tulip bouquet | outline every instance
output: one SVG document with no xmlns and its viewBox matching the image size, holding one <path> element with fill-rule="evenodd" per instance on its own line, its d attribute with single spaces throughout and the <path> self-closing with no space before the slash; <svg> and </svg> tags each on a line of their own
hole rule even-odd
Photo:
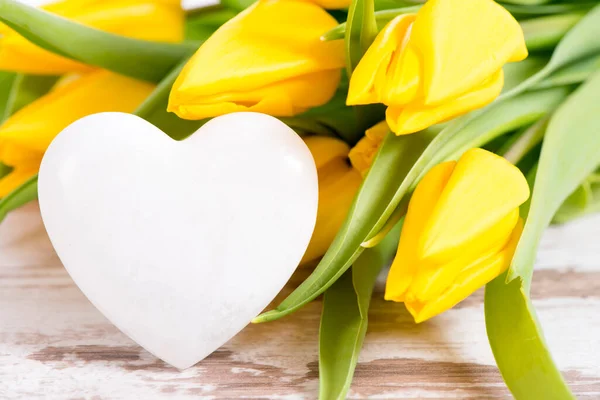
<svg viewBox="0 0 600 400">
<path fill-rule="evenodd" d="M 252 322 L 261 323 L 282 318 L 324 294 L 319 344 L 320 390 L 321 399 L 345 398 L 367 329 L 369 302 L 380 270 L 393 261 L 386 281 L 385 299 L 404 304 L 417 324 L 435 317 L 485 285 L 485 315 L 489 341 L 500 371 L 516 399 L 573 398 L 553 361 L 529 297 L 536 250 L 543 230 L 552 222 L 562 222 L 600 209 L 600 11 L 596 1 L 538 0 L 226 0 L 219 4 L 185 13 L 177 0 L 62 0 L 37 9 L 12 0 L 0 0 L 0 216 L 37 197 L 37 171 L 46 147 L 63 128 L 86 115 L 107 111 L 134 113 L 160 128 L 175 140 L 185 139 L 212 117 L 238 111 L 254 111 L 278 117 L 301 135 L 314 157 L 319 179 L 319 203 L 316 227 L 302 263 L 315 268 L 308 278 L 274 309 L 259 316 Z"/>
</svg>

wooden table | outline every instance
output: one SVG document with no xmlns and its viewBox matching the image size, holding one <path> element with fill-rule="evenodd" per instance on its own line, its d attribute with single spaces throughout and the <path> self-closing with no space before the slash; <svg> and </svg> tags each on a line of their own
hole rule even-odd
<svg viewBox="0 0 600 400">
<path fill-rule="evenodd" d="M 183 372 L 171 368 L 142 349 L 114 327 L 94 308 L 73 283 L 53 251 L 43 228 L 36 203 L 31 204 L 10 215 L 0 226 L 0 399 L 218 399 L 232 398 L 291 399 L 315 399 L 318 386 L 317 339 L 321 303 L 316 301 L 290 317 L 268 324 L 250 326 L 204 361 Z M 374 298 L 369 330 L 352 387 L 351 398 L 433 398 L 492 399 L 511 398 L 496 368 L 486 339 L 481 291 L 448 312 L 424 324 L 414 325 L 402 305 L 383 302 L 380 290 Z M 543 241 L 534 280 L 533 297 L 549 344 L 561 369 L 580 399 L 600 399 L 600 215 L 550 229 Z M 293 286 L 307 271 L 301 271 L 288 286 Z"/>
</svg>

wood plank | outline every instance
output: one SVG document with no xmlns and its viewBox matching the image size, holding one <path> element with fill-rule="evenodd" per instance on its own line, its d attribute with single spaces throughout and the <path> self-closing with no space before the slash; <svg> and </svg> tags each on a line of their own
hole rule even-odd
<svg viewBox="0 0 600 400">
<path fill-rule="evenodd" d="M 318 384 L 317 343 L 320 301 L 314 302 L 288 318 L 268 324 L 250 326 L 201 363 L 185 371 L 177 371 L 147 353 L 109 323 L 89 302 L 74 285 L 55 254 L 43 230 L 36 205 L 30 205 L 9 216 L 0 227 L 0 399 L 143 399 L 166 398 L 186 399 L 209 398 L 311 399 L 316 397 Z M 402 305 L 382 301 L 380 283 L 373 302 L 370 328 L 355 376 L 350 398 L 423 398 L 502 399 L 510 397 L 495 366 L 485 333 L 481 291 L 448 312 L 426 323 L 415 325 Z M 550 345 L 561 369 L 580 399 L 600 399 L 600 249 L 597 244 L 600 236 L 600 215 L 567 226 L 552 228 L 544 238 L 534 279 L 533 296 Z M 288 291 L 309 273 L 302 269 L 283 292 Z"/>
</svg>

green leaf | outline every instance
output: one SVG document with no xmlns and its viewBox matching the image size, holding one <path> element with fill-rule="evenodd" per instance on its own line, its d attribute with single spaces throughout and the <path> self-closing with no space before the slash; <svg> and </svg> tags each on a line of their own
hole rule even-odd
<svg viewBox="0 0 600 400">
<path fill-rule="evenodd" d="M 600 36 L 600 4 L 594 8 L 572 29 L 567 33 L 556 48 L 548 65 L 548 69 L 554 72 L 570 63 L 590 57 L 600 55 L 600 41 L 596 39 Z"/>
<path fill-rule="evenodd" d="M 585 14 L 579 12 L 577 13 L 561 14 L 530 19 L 521 22 L 521 26 L 526 40 L 526 44 L 529 51 L 535 51 L 551 49 L 555 47 L 569 30 L 577 24 Z"/>
<path fill-rule="evenodd" d="M 0 124 L 7 118 L 24 106 L 35 100 L 47 92 L 52 87 L 58 78 L 50 76 L 42 76 L 24 75 L 4 72 L 0 72 Z M 19 187 L 0 200 L 0 222 L 4 219 L 8 212 L 28 202 L 37 198 L 37 176 Z M 13 168 L 0 162 L 0 179 L 12 172 Z"/>
<path fill-rule="evenodd" d="M 583 180 L 600 166 L 600 136 L 596 134 L 600 122 L 600 110 L 596 101 L 597 94 L 600 89 L 600 73 L 585 83 L 561 105 L 551 118 L 544 139 L 525 227 L 506 277 L 498 278 L 486 288 L 486 320 L 488 335 L 497 363 L 510 390 L 517 399 L 574 399 L 553 360 L 545 343 L 542 330 L 529 297 L 535 258 L 542 234 L 549 224 L 559 208 Z"/>
<path fill-rule="evenodd" d="M 516 166 L 528 153 L 540 143 L 542 142 L 548 123 L 548 118 L 542 118 L 534 124 L 515 135 L 513 140 L 506 141 L 504 145 L 496 152 Z"/>
<path fill-rule="evenodd" d="M 563 14 L 567 13 L 585 11 L 595 6 L 598 3 L 590 1 L 585 2 L 572 2 L 560 4 L 541 4 L 537 5 L 509 4 L 504 4 L 503 6 L 518 19 L 536 16 L 559 14 Z"/>
<path fill-rule="evenodd" d="M 346 271 L 324 294 L 322 315 L 319 336 L 319 399 L 324 400 L 345 399 L 349 390 L 360 351 L 366 334 L 368 322 L 368 311 L 375 283 L 381 269 L 390 262 L 397 248 L 401 227 L 399 223 L 394 230 L 376 247 L 365 250 L 356 261 L 350 270 Z"/>
<path fill-rule="evenodd" d="M 310 135 L 326 136 L 333 137 L 337 137 L 335 130 L 328 126 L 316 120 L 296 117 L 279 117 L 278 119 L 283 122 L 295 131 L 298 135 L 302 137 Z"/>
<path fill-rule="evenodd" d="M 37 99 L 48 92 L 59 78 L 51 76 L 45 76 L 25 75 L 0 71 L 0 124 L 2 122 L 26 105 Z"/>
<path fill-rule="evenodd" d="M 29 75 L 17 74 L 12 90 L 10 101 L 10 105 L 7 109 L 8 116 L 12 115 L 22 108 L 48 93 L 57 82 L 59 78 L 55 76 Z"/>
<path fill-rule="evenodd" d="M 239 12 L 244 10 L 257 1 L 255 0 L 221 0 L 221 4 L 226 7 Z"/>
<path fill-rule="evenodd" d="M 0 163 L 0 179 L 1 179 L 7 175 L 11 172 L 12 172 L 13 168 L 1 162 Z"/>
<path fill-rule="evenodd" d="M 523 233 L 515 254 L 508 276 L 509 281 L 521 276 L 528 292 L 540 237 L 565 199 L 600 165 L 600 137 L 597 133 L 600 125 L 600 110 L 597 100 L 597 94 L 600 89 L 600 73 L 597 73 L 577 90 L 556 112 L 551 119 L 545 136 L 535 181 L 535 185 L 531 200 L 531 207 Z"/>
<path fill-rule="evenodd" d="M 530 78 L 523 82 L 518 86 L 502 94 L 497 102 L 513 96 L 526 90 L 530 89 L 570 64 L 584 60 L 591 57 L 600 56 L 600 42 L 595 39 L 600 36 L 600 4 L 584 16 L 563 38 L 557 46 L 548 64 L 540 71 Z"/>
<path fill-rule="evenodd" d="M 505 280 L 506 275 L 502 274 L 494 280 L 486 285 L 485 294 L 485 313 L 488 338 L 497 364 L 507 385 L 517 400 L 561 400 L 574 399 L 556 366 L 547 347 L 534 309 L 528 296 L 525 292 L 520 279 L 515 280 L 507 284 Z"/>
<path fill-rule="evenodd" d="M 368 104 L 370 105 L 353 106 L 353 110 L 356 122 L 356 128 L 354 131 L 354 136 L 346 138 L 347 143 L 353 146 L 364 136 L 364 132 L 378 123 L 385 120 L 385 113 L 386 107 L 382 104 Z"/>
<path fill-rule="evenodd" d="M 52 14 L 40 9 L 23 4 L 15 0 L 0 0 L 0 20 L 26 38 L 42 48 L 63 56 L 88 64 L 104 68 L 109 70 L 136 78 L 158 82 L 176 65 L 185 57 L 189 56 L 197 47 L 192 44 L 173 44 L 152 42 L 128 38 L 94 29 Z"/>
<path fill-rule="evenodd" d="M 383 143 L 370 171 L 357 195 L 346 220 L 329 249 L 313 273 L 275 309 L 258 316 L 253 322 L 264 322 L 277 319 L 293 312 L 312 300 L 333 284 L 350 266 L 363 250 L 363 245 L 381 232 L 390 229 L 403 215 L 408 196 L 421 178 L 429 169 L 441 162 L 457 158 L 468 149 L 481 146 L 503 134 L 533 123 L 553 110 L 562 102 L 569 92 L 567 88 L 555 88 L 523 94 L 512 99 L 493 104 L 469 117 L 448 126 L 430 142 L 429 131 L 397 137 L 390 134 Z"/>
<path fill-rule="evenodd" d="M 342 79 L 333 98 L 327 104 L 313 108 L 295 117 L 289 118 L 280 118 L 285 122 L 292 127 L 302 129 L 302 125 L 307 126 L 305 132 L 322 135 L 337 135 L 351 145 L 364 135 L 365 127 L 360 125 L 358 119 L 355 107 L 347 106 L 346 103 L 349 82 L 346 74 L 343 74 Z M 324 128 L 327 132 L 323 131 Z"/>
<path fill-rule="evenodd" d="M 554 0 L 504 0 L 499 3 L 511 4 L 522 5 L 529 5 L 527 6 L 533 5 L 537 5 L 546 4 L 551 2 Z"/>
<path fill-rule="evenodd" d="M 506 64 L 503 69 L 505 77 L 504 80 L 503 92 L 507 92 L 520 85 L 525 81 L 541 71 L 548 63 L 548 57 L 534 56 L 530 55 L 527 59 L 519 62 Z"/>
<path fill-rule="evenodd" d="M 9 74 L 13 76 L 8 82 L 0 82 L 1 91 L 0 97 L 6 99 L 0 105 L 0 124 L 8 117 L 21 108 L 35 100 L 46 93 L 55 83 L 58 78 L 51 76 L 40 76 L 16 74 Z M 29 180 L 22 185 L 11 192 L 0 201 L 0 222 L 4 219 L 7 213 L 16 208 L 28 202 L 37 198 L 37 176 L 33 179 Z M 12 172 L 13 168 L 0 162 L 0 179 Z M 1 74 L 8 74 L 10 73 L 0 73 Z"/>
<path fill-rule="evenodd" d="M 218 7 L 216 8 L 205 8 L 200 10 L 187 18 L 185 25 L 185 34 L 186 40 L 191 40 L 199 42 L 202 42 L 206 40 L 220 27 L 226 22 L 238 14 L 234 11 L 229 9 L 223 9 Z"/>
<path fill-rule="evenodd" d="M 600 56 L 592 56 L 571 64 L 559 69 L 548 77 L 535 86 L 535 88 L 545 88 L 568 85 L 578 84 L 584 81 L 596 71 L 600 70 Z"/>
<path fill-rule="evenodd" d="M 134 114 L 146 120 L 159 128 L 173 139 L 178 140 L 184 139 L 192 134 L 204 124 L 207 120 L 202 120 L 198 121 L 181 119 L 174 113 L 167 112 L 168 101 L 171 89 L 181 70 L 184 66 L 187 60 L 185 60 L 178 65 L 161 81 L 150 95 L 137 109 Z"/>
<path fill-rule="evenodd" d="M 555 223 L 565 223 L 573 219 L 578 218 L 590 213 L 594 213 L 600 211 L 600 181 L 598 173 L 594 173 L 587 178 L 565 201 L 554 216 L 552 222 Z"/>
<path fill-rule="evenodd" d="M 1 125 L 4 121 L 10 114 L 12 99 L 11 100 L 12 89 L 17 78 L 17 74 L 9 72 L 0 71 L 0 123 Z"/>
<path fill-rule="evenodd" d="M 352 0 L 348 13 L 347 28 L 345 35 L 346 59 L 348 76 L 351 76 L 353 71 L 368 48 L 375 38 L 378 32 L 375 16 L 374 4 L 374 0 Z"/>
<path fill-rule="evenodd" d="M 371 44 L 377 35 L 378 31 L 375 15 L 374 0 L 352 0 L 348 13 L 347 26 L 345 37 L 347 76 L 351 77 L 352 73 Z M 353 107 L 356 120 L 356 130 L 358 133 L 351 137 L 347 138 L 347 142 L 351 145 L 355 144 L 362 136 L 364 131 L 368 128 L 385 119 L 385 107 L 379 104 L 366 105 Z"/>
<path fill-rule="evenodd" d="M 37 199 L 37 183 L 38 177 L 36 175 L 30 179 L 0 200 L 0 222 L 4 219 L 9 212 L 33 200 Z"/>
</svg>

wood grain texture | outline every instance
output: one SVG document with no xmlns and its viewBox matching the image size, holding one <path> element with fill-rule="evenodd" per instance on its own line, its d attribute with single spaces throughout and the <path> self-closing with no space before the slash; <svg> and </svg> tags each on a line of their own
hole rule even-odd
<svg viewBox="0 0 600 400">
<path fill-rule="evenodd" d="M 204 361 L 185 371 L 176 371 L 143 350 L 113 326 L 94 308 L 73 283 L 55 255 L 41 224 L 37 205 L 32 204 L 10 215 L 0 227 L 0 399 L 220 399 L 243 398 L 266 399 L 316 399 L 318 382 L 317 339 L 321 303 L 317 300 L 290 317 L 269 324 L 251 325 Z M 486 338 L 481 290 L 449 312 L 416 326 L 402 305 L 383 302 L 380 285 L 372 304 L 370 326 L 350 394 L 350 398 L 407 399 L 427 398 L 502 399 L 511 398 L 495 366 Z M 550 229 L 543 240 L 533 284 L 533 297 L 550 346 L 558 364 L 580 399 L 600 399 L 600 215 L 564 226 Z M 283 292 L 287 292 L 308 273 L 300 270 Z"/>
</svg>

